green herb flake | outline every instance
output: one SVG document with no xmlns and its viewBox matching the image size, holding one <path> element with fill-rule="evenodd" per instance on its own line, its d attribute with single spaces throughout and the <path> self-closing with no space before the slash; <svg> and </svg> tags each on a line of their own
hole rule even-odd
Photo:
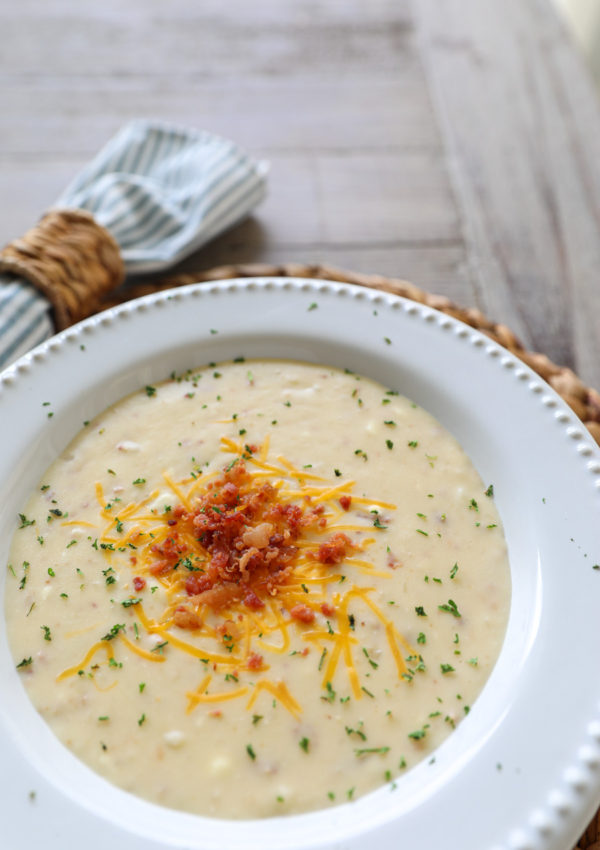
<svg viewBox="0 0 600 850">
<path fill-rule="evenodd" d="M 35 524 L 35 519 L 29 520 L 24 514 L 20 513 L 17 515 L 19 516 L 20 524 L 17 528 L 22 529 Z"/>
<path fill-rule="evenodd" d="M 251 744 L 246 745 L 246 751 L 248 755 L 252 760 L 256 760 L 256 754 Z"/>
<path fill-rule="evenodd" d="M 101 638 L 101 640 L 108 641 L 112 640 L 117 637 L 120 631 L 125 630 L 125 624 L 116 624 L 111 627 L 109 632 Z"/>
<path fill-rule="evenodd" d="M 32 663 L 32 658 L 31 656 L 27 658 L 23 658 L 21 662 L 20 662 L 16 665 L 16 669 L 23 669 L 31 665 Z"/>
<path fill-rule="evenodd" d="M 359 757 L 369 754 L 385 754 L 389 752 L 390 748 L 389 746 L 381 746 L 383 747 L 367 748 L 362 748 L 354 750 L 356 756 Z"/>
<path fill-rule="evenodd" d="M 412 732 L 408 733 L 408 737 L 414 740 L 422 740 L 426 736 L 427 732 L 426 733 L 427 725 L 420 729 Z"/>
<path fill-rule="evenodd" d="M 138 604 L 142 602 L 142 597 L 133 597 L 122 601 L 121 604 L 124 608 L 128 608 Z"/>
<path fill-rule="evenodd" d="M 145 386 L 145 392 L 148 397 L 152 397 L 155 396 L 157 391 L 155 387 L 150 385 L 146 385 L 148 386 Z"/>
<path fill-rule="evenodd" d="M 307 737 L 303 737 L 299 742 L 299 744 L 300 748 L 304 750 L 305 754 L 309 752 L 310 741 Z"/>
<path fill-rule="evenodd" d="M 45 625 L 43 625 L 40 627 L 42 631 L 43 629 L 44 635 L 44 640 L 49 641 L 53 640 L 52 639 L 51 635 L 51 631 L 49 627 Z"/>
<path fill-rule="evenodd" d="M 447 612 L 451 614 L 456 618 L 460 618 L 461 614 L 458 609 L 456 603 L 450 598 L 447 603 L 442 605 L 438 605 L 438 609 L 442 611 Z"/>
</svg>

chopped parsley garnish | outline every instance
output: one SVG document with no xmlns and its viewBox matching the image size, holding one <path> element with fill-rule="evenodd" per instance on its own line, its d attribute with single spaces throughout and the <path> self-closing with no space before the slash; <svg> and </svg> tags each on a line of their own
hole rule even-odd
<svg viewBox="0 0 600 850">
<path fill-rule="evenodd" d="M 111 627 L 109 632 L 101 638 L 101 640 L 108 641 L 112 640 L 117 637 L 120 631 L 125 629 L 125 624 L 116 624 Z"/>
<path fill-rule="evenodd" d="M 21 529 L 35 524 L 35 519 L 29 520 L 24 514 L 20 513 L 17 515 L 19 516 L 20 524 L 17 528 Z"/>
<path fill-rule="evenodd" d="M 299 744 L 300 748 L 304 750 L 304 752 L 308 753 L 309 749 L 309 745 L 310 743 L 308 738 L 304 737 L 299 741 Z"/>
<path fill-rule="evenodd" d="M 449 613 L 458 618 L 462 616 L 460 613 L 455 602 L 450 598 L 447 603 L 442 605 L 438 605 L 438 609 Z"/>
<path fill-rule="evenodd" d="M 128 608 L 138 604 L 142 602 L 142 598 L 140 597 L 134 597 L 125 600 L 121 602 L 121 603 L 124 608 Z"/>
<path fill-rule="evenodd" d="M 421 740 L 426 736 L 427 732 L 428 724 L 427 724 L 420 729 L 409 733 L 408 732 L 408 737 L 414 740 Z M 405 767 L 405 764 L 401 766 Z"/>
<path fill-rule="evenodd" d="M 355 753 L 357 757 L 360 757 L 367 754 L 385 754 L 390 751 L 390 746 L 381 746 L 383 747 L 367 748 L 355 749 Z"/>
</svg>

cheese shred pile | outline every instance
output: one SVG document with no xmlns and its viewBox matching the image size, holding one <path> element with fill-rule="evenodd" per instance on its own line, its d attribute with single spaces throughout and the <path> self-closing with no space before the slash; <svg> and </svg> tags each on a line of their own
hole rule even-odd
<svg viewBox="0 0 600 850">
<path fill-rule="evenodd" d="M 354 630 L 358 610 L 367 609 L 380 621 L 399 679 L 411 680 L 406 660 L 418 655 L 373 599 L 372 576 L 389 578 L 390 572 L 377 569 L 367 556 L 370 547 L 385 527 L 378 518 L 394 511 L 395 505 L 354 495 L 355 481 L 331 482 L 291 463 L 282 456 L 270 460 L 268 438 L 259 446 L 243 444 L 222 437 L 222 451 L 229 459 L 221 471 L 198 474 L 177 482 L 164 472 L 164 483 L 177 503 L 159 512 L 150 506 L 159 498 L 158 490 L 114 513 L 114 505 L 107 504 L 101 484 L 95 485 L 101 520 L 105 521 L 94 544 L 105 560 L 104 575 L 108 585 L 119 578 L 131 593 L 123 604 L 132 618 L 128 624 L 117 624 L 88 650 L 83 660 L 60 673 L 58 681 L 78 673 L 92 662 L 114 665 L 119 643 L 148 662 L 165 663 L 174 650 L 198 658 L 204 666 L 197 684 L 186 693 L 188 713 L 203 705 L 216 705 L 243 698 L 249 711 L 264 691 L 298 718 L 303 710 L 298 696 L 291 693 L 284 681 L 271 679 L 269 659 L 277 655 L 318 653 L 324 699 L 333 693 L 333 680 L 344 672 L 354 697 L 360 700 L 366 691 L 355 659 L 360 649 Z M 165 606 L 159 616 L 148 616 L 144 604 L 156 612 L 156 589 Z"/>
</svg>

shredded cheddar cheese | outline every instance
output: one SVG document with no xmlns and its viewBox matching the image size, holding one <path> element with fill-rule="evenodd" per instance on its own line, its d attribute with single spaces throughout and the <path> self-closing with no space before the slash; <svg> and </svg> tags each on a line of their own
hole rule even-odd
<svg viewBox="0 0 600 850">
<path fill-rule="evenodd" d="M 353 495 L 354 480 L 335 483 L 301 469 L 280 455 L 270 460 L 268 435 L 260 446 L 248 446 L 223 436 L 221 450 L 234 457 L 221 474 L 200 475 L 187 481 L 174 481 L 166 470 L 163 479 L 177 501 L 177 507 L 162 514 L 147 510 L 157 493 L 112 512 L 99 482 L 95 489 L 100 516 L 109 521 L 98 540 L 109 565 L 123 569 L 120 550 L 126 550 L 136 582 L 145 587 L 150 579 L 162 586 L 167 604 L 157 621 L 147 617 L 140 597 L 129 601 L 144 635 L 160 638 L 169 650 L 187 653 L 212 665 L 213 671 L 251 671 L 253 681 L 238 687 L 207 692 L 213 677 L 207 675 L 196 689 L 186 693 L 188 714 L 200 704 L 225 702 L 250 692 L 249 710 L 262 690 L 267 690 L 296 717 L 302 712 L 301 702 L 289 692 L 284 681 L 274 683 L 261 675 L 270 668 L 263 656 L 288 654 L 290 647 L 290 629 L 297 631 L 308 646 L 330 647 L 323 675 L 323 688 L 332 683 L 341 662 L 355 699 L 363 698 L 363 683 L 353 655 L 359 642 L 350 629 L 350 605 L 366 604 L 382 623 L 399 678 L 408 671 L 402 652 L 416 653 L 368 596 L 372 588 L 354 583 L 343 595 L 330 589 L 341 581 L 339 567 L 346 562 L 358 575 L 390 577 L 365 557 L 356 557 L 353 553 L 365 554 L 375 538 L 364 533 L 373 529 L 371 522 L 347 522 L 347 512 L 338 506 L 342 496 L 393 511 L 394 504 Z M 140 657 L 153 662 L 165 662 L 168 656 L 118 633 L 120 644 Z M 58 681 L 78 673 L 102 647 L 106 651 L 108 664 L 115 654 L 111 644 L 96 642 L 81 663 L 62 671 Z M 122 535 L 114 536 L 117 525 Z"/>
</svg>

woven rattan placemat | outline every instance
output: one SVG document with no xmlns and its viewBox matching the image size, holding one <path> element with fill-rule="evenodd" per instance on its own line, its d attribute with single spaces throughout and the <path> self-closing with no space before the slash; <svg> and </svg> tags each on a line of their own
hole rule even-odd
<svg viewBox="0 0 600 850">
<path fill-rule="evenodd" d="M 102 303 L 103 307 L 115 304 L 157 291 L 197 282 L 205 282 L 223 279 L 251 277 L 292 277 L 322 279 L 359 285 L 393 293 L 430 306 L 454 317 L 481 331 L 516 355 L 552 386 L 585 424 L 596 441 L 600 444 L 600 394 L 593 389 L 585 386 L 572 370 L 555 364 L 542 354 L 528 351 L 506 326 L 490 321 L 479 310 L 460 307 L 444 297 L 425 292 L 413 284 L 403 280 L 376 275 L 350 272 L 322 265 L 286 264 L 282 265 L 248 264 L 223 266 L 196 273 L 180 274 L 156 281 L 127 286 L 112 299 Z M 600 850 L 600 809 L 578 843 L 575 850 Z"/>
<path fill-rule="evenodd" d="M 103 308 L 154 292 L 191 283 L 246 277 L 290 277 L 322 279 L 364 286 L 399 295 L 440 310 L 483 332 L 521 359 L 554 388 L 584 423 L 600 446 L 600 394 L 583 383 L 571 369 L 556 365 L 543 354 L 528 351 L 507 326 L 491 321 L 477 309 L 460 307 L 444 297 L 428 293 L 402 279 L 345 271 L 327 266 L 294 264 L 276 265 L 259 264 L 222 266 L 196 273 L 188 273 L 121 287 L 124 270 L 118 247 L 108 232 L 97 224 L 90 215 L 80 211 L 52 210 L 33 228 L 0 252 L 0 272 L 24 277 L 45 294 L 52 306 L 55 328 L 60 330 Z M 580 840 L 577 850 L 600 850 L 600 810 Z"/>
</svg>

